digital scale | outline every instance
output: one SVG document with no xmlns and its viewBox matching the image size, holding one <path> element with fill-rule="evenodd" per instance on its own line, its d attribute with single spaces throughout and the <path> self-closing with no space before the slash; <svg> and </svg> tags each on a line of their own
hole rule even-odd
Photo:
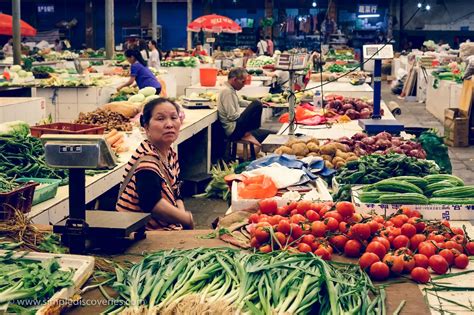
<svg viewBox="0 0 474 315">
<path fill-rule="evenodd" d="M 204 98 L 199 98 L 183 97 L 182 106 L 187 109 L 208 109 L 212 108 L 212 101 L 208 99 Z"/>
<path fill-rule="evenodd" d="M 385 44 L 381 45 L 363 45 L 363 53 L 364 59 L 374 59 L 374 67 L 373 84 L 374 88 L 373 101 L 373 113 L 371 119 L 359 119 L 359 126 L 369 134 L 376 134 L 383 131 L 386 131 L 393 134 L 398 134 L 399 132 L 404 130 L 404 125 L 399 123 L 396 119 L 381 119 L 380 102 L 381 104 L 381 79 L 382 59 L 393 59 L 393 49 L 392 45 Z"/>
<path fill-rule="evenodd" d="M 145 239 L 145 226 L 151 214 L 143 213 L 91 210 L 86 210 L 85 191 L 85 169 L 110 169 L 116 166 L 115 155 L 102 135 L 78 135 L 46 134 L 41 137 L 45 152 L 45 160 L 47 165 L 53 168 L 69 169 L 69 217 L 59 222 L 53 226 L 53 232 L 62 234 L 62 241 L 70 250 L 71 254 L 81 254 L 87 251 L 87 243 L 100 241 L 106 246 L 111 247 L 121 240 L 128 238 L 135 232 L 133 240 Z"/>
</svg>

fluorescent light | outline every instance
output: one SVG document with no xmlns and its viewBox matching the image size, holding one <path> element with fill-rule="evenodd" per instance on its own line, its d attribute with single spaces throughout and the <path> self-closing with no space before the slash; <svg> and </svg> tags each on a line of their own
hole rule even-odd
<svg viewBox="0 0 474 315">
<path fill-rule="evenodd" d="M 422 3 L 420 1 L 417 5 L 418 8 L 421 8 L 422 7 Z"/>
<path fill-rule="evenodd" d="M 302 16 L 298 17 L 298 21 L 300 21 L 300 22 L 304 19 L 301 17 Z"/>
<path fill-rule="evenodd" d="M 312 4 L 313 7 L 316 7 L 317 5 L 316 1 L 315 3 L 314 1 Z"/>
<path fill-rule="evenodd" d="M 431 7 L 428 3 L 425 8 L 428 12 L 431 8 Z"/>
<path fill-rule="evenodd" d="M 380 14 L 362 14 L 358 15 L 358 18 L 373 18 L 380 17 Z"/>
</svg>

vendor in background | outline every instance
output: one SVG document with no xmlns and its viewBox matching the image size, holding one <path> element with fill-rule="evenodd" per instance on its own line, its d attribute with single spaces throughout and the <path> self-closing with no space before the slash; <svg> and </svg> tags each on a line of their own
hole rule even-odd
<svg viewBox="0 0 474 315">
<path fill-rule="evenodd" d="M 335 34 L 337 30 L 337 25 L 334 18 L 332 17 L 326 17 L 321 26 L 323 34 L 324 34 L 324 40 L 326 44 L 329 40 L 330 35 Z"/>
<path fill-rule="evenodd" d="M 228 81 L 224 83 L 224 88 L 218 93 L 217 102 L 218 116 L 227 137 L 231 140 L 246 140 L 260 147 L 262 141 L 272 132 L 260 128 L 263 105 L 260 101 L 254 101 L 250 103 L 239 99 L 237 92 L 243 88 L 248 75 L 247 71 L 243 68 L 233 68 L 228 75 Z M 240 107 L 246 107 L 244 111 L 240 114 Z"/>
<path fill-rule="evenodd" d="M 145 40 L 141 39 L 140 39 L 138 43 L 138 46 L 143 59 L 147 62 L 148 62 L 149 57 L 149 53 L 148 46 Z"/>
<path fill-rule="evenodd" d="M 268 55 L 268 45 L 267 41 L 263 38 L 262 37 L 258 43 L 257 42 L 258 56 Z"/>
<path fill-rule="evenodd" d="M 274 44 L 270 36 L 267 35 L 265 38 L 267 43 L 267 55 L 269 56 L 273 56 L 274 52 Z"/>
<path fill-rule="evenodd" d="M 199 42 L 198 42 L 195 47 L 195 48 L 192 53 L 192 56 L 196 57 L 201 56 L 206 56 L 208 55 L 206 51 L 203 48 L 201 43 Z"/>
<path fill-rule="evenodd" d="M 127 50 L 124 54 L 131 66 L 130 71 L 130 78 L 128 81 L 117 88 L 117 91 L 126 86 L 131 86 L 135 81 L 140 89 L 147 87 L 152 87 L 156 89 L 156 95 L 159 95 L 161 91 L 161 85 L 158 81 L 154 74 L 148 68 L 146 63 L 143 59 L 141 53 L 137 50 Z"/>
<path fill-rule="evenodd" d="M 157 48 L 157 42 L 154 40 L 152 40 L 148 42 L 148 47 L 150 51 L 148 62 L 148 66 L 151 67 L 156 68 L 156 69 L 160 67 L 160 54 Z"/>
<path fill-rule="evenodd" d="M 132 49 L 137 49 L 138 47 L 138 42 L 136 37 L 129 37 L 124 44 L 124 48 L 125 50 Z"/>
<path fill-rule="evenodd" d="M 165 98 L 158 98 L 147 103 L 140 118 L 140 123 L 146 132 L 146 139 L 138 146 L 127 165 L 125 178 L 121 185 L 119 197 L 116 207 L 117 211 L 147 212 L 151 214 L 151 218 L 147 225 L 147 229 L 152 230 L 164 229 L 168 230 L 193 229 L 194 225 L 192 213 L 186 210 L 180 193 L 178 180 L 180 169 L 176 152 L 172 148 L 172 144 L 178 137 L 181 125 L 181 121 L 179 117 L 179 105 Z"/>
<path fill-rule="evenodd" d="M 62 52 L 63 48 L 63 46 L 62 42 L 58 39 L 55 40 L 54 50 L 57 52 Z"/>
<path fill-rule="evenodd" d="M 13 40 L 14 39 L 10 38 L 7 43 L 3 46 L 2 51 L 4 52 L 5 56 L 12 56 L 13 54 Z"/>
</svg>

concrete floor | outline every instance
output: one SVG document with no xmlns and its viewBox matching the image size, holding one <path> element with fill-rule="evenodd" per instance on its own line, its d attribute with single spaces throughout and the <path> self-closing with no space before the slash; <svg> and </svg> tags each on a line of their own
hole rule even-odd
<svg viewBox="0 0 474 315">
<path fill-rule="evenodd" d="M 407 127 L 421 127 L 437 129 L 443 135 L 443 127 L 442 123 L 426 110 L 424 103 L 410 102 L 406 102 L 391 93 L 389 84 L 384 82 L 382 86 L 382 98 L 387 104 L 391 101 L 395 101 L 399 104 L 402 111 L 402 115 L 395 117 Z M 211 224 L 218 216 L 222 216 L 228 208 L 226 201 L 219 200 L 187 198 L 185 201 L 186 208 L 193 213 L 197 229 L 207 229 L 211 228 Z M 449 152 L 454 174 L 462 178 L 467 184 L 474 185 L 474 146 L 463 148 L 449 148 Z M 280 123 L 271 122 L 262 127 L 274 130 L 278 130 Z"/>
</svg>

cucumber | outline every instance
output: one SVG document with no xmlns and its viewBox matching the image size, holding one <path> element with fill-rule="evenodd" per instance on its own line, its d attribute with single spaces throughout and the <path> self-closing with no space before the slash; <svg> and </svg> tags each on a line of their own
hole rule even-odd
<svg viewBox="0 0 474 315">
<path fill-rule="evenodd" d="M 423 190 L 427 187 L 428 183 L 425 179 L 420 177 L 414 176 L 396 176 L 398 177 L 393 177 L 390 179 L 395 180 L 400 180 L 413 184 L 417 186 L 421 189 Z"/>
<path fill-rule="evenodd" d="M 429 202 L 428 198 L 421 194 L 417 193 L 399 193 L 401 194 L 382 195 L 379 199 L 381 204 L 392 204 L 407 205 L 428 204 Z"/>
<path fill-rule="evenodd" d="M 440 197 L 437 197 L 429 199 L 430 204 L 450 205 L 474 205 L 474 198 L 452 198 Z"/>
<path fill-rule="evenodd" d="M 432 175 L 428 175 L 424 177 L 423 177 L 428 183 L 429 184 L 446 180 L 451 182 L 456 186 L 464 186 L 464 181 L 460 178 L 456 176 L 448 174 L 436 174 Z"/>
<path fill-rule="evenodd" d="M 454 185 L 452 181 L 442 180 L 444 181 L 437 182 L 430 184 L 425 188 L 424 193 L 427 196 L 431 196 L 432 193 L 438 190 L 444 189 L 447 188 L 455 187 L 455 183 Z"/>
<path fill-rule="evenodd" d="M 380 199 L 379 201 L 380 196 L 384 195 L 388 195 L 392 194 L 391 192 L 371 191 L 369 192 L 361 192 L 359 195 L 359 200 L 363 203 L 380 203 Z"/>
<path fill-rule="evenodd" d="M 433 197 L 460 198 L 474 198 L 474 186 L 463 186 L 461 187 L 455 187 L 447 188 L 435 191 L 432 194 Z"/>
<path fill-rule="evenodd" d="M 404 181 L 391 179 L 388 179 L 380 181 L 373 185 L 374 188 L 380 191 L 388 191 L 404 193 L 416 193 L 423 194 L 423 191 L 417 186 L 413 184 Z"/>
</svg>

